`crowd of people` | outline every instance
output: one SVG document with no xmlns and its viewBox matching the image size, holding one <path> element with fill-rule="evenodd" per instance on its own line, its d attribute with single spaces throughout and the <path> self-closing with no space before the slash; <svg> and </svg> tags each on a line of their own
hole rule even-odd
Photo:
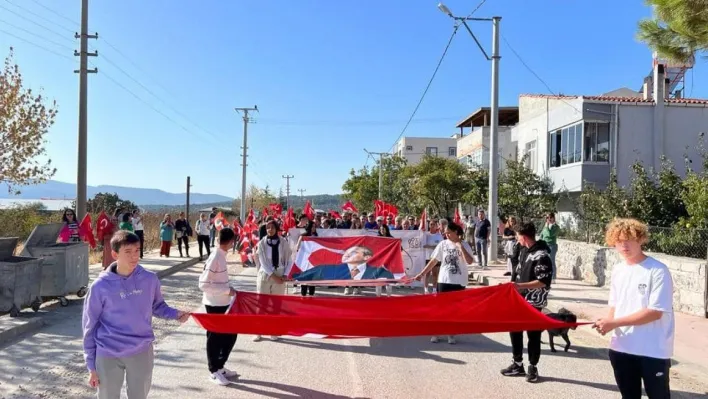
<svg viewBox="0 0 708 399">
<path fill-rule="evenodd" d="M 91 286 L 84 307 L 84 346 L 91 385 L 97 387 L 100 399 L 117 397 L 126 374 L 129 398 L 145 398 L 150 387 L 153 363 L 151 315 L 186 322 L 190 313 L 170 308 L 161 297 L 158 277 L 138 265 L 142 253 L 142 239 L 135 232 L 135 215 L 130 215 L 122 229 L 111 237 L 110 249 L 115 260 Z M 669 398 L 669 377 L 674 331 L 672 296 L 672 279 L 667 266 L 641 251 L 648 238 L 647 226 L 633 219 L 617 219 L 608 225 L 606 239 L 608 245 L 616 249 L 623 261 L 613 267 L 608 316 L 592 324 L 601 335 L 612 334 L 609 357 L 622 398 L 641 398 L 642 386 L 650 398 Z M 434 284 L 438 294 L 465 289 L 468 283 L 467 265 L 477 263 L 480 268 L 487 268 L 486 252 L 492 231 L 483 211 L 479 211 L 476 218 L 467 217 L 460 223 L 445 218 L 387 217 L 346 212 L 339 219 L 321 213 L 312 218 L 301 216 L 296 226 L 305 230 L 305 236 L 316 236 L 318 229 L 341 229 L 366 228 L 378 231 L 380 236 L 391 237 L 391 230 L 422 229 L 441 238 L 428 248 L 428 260 L 424 269 L 413 278 Z M 508 217 L 501 231 L 510 281 L 529 304 L 540 313 L 548 304 L 548 296 L 556 276 L 555 255 L 559 231 L 554 214 L 549 213 L 542 229 L 529 222 L 521 223 L 513 216 Z M 226 256 L 241 240 L 232 228 L 215 229 L 213 215 L 200 215 L 196 228 L 200 247 L 205 246 L 208 257 L 199 284 L 207 313 L 225 313 L 236 291 L 230 286 Z M 257 292 L 265 294 L 285 295 L 286 271 L 292 259 L 290 246 L 281 233 L 281 219 L 272 216 L 262 219 L 254 254 L 257 261 Z M 512 364 L 500 371 L 503 376 L 523 376 L 531 383 L 539 380 L 538 366 L 541 355 L 541 331 L 510 332 L 512 348 Z M 206 332 L 207 366 L 210 380 L 219 385 L 228 385 L 235 373 L 225 367 L 237 339 L 236 335 Z M 161 238 L 171 242 L 176 231 L 181 256 L 181 246 L 192 233 L 190 223 L 181 215 L 174 223 L 167 214 L 161 225 Z M 302 296 L 314 295 L 314 287 L 304 285 L 298 289 Z M 528 368 L 523 363 L 524 333 L 527 337 Z M 169 245 L 165 243 L 160 255 L 169 256 Z M 456 336 L 447 336 L 447 343 L 456 344 Z M 211 252 L 217 234 L 218 248 Z M 439 342 L 439 337 L 431 337 L 431 343 Z"/>
</svg>

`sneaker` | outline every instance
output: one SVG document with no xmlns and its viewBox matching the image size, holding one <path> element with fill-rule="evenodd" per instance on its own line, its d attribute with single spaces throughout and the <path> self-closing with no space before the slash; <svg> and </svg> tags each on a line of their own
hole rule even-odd
<svg viewBox="0 0 708 399">
<path fill-rule="evenodd" d="M 449 336 L 448 339 L 448 344 L 453 345 L 457 343 L 456 338 L 453 336 Z"/>
<path fill-rule="evenodd" d="M 501 374 L 505 376 L 522 376 L 526 375 L 523 365 L 515 362 L 513 362 L 510 366 L 506 368 L 501 370 Z"/>
<path fill-rule="evenodd" d="M 439 342 L 439 338 L 437 336 L 433 336 L 432 338 L 431 336 L 430 342 L 433 343 L 437 343 Z"/>
<path fill-rule="evenodd" d="M 512 273 L 510 272 L 506 272 L 505 271 L 504 276 L 511 276 Z"/>
<path fill-rule="evenodd" d="M 271 336 L 271 340 L 276 341 L 280 340 L 279 339 L 279 337 L 277 336 Z"/>
<path fill-rule="evenodd" d="M 360 295 L 361 293 L 361 289 L 357 288 L 354 288 L 353 290 L 353 294 L 356 295 Z"/>
<path fill-rule="evenodd" d="M 537 382 L 539 378 L 538 373 L 537 367 L 534 365 L 529 365 L 528 373 L 526 376 L 526 381 L 532 383 L 533 383 Z"/>
<path fill-rule="evenodd" d="M 222 386 L 227 386 L 231 384 L 231 382 L 227 379 L 225 375 L 219 372 L 215 372 L 210 375 L 210 381 L 215 384 Z"/>
<path fill-rule="evenodd" d="M 253 342 L 260 342 L 262 340 L 262 336 L 260 335 L 256 335 L 255 337 L 254 335 Z"/>
<path fill-rule="evenodd" d="M 234 371 L 230 370 L 226 368 L 221 368 L 223 369 L 218 370 L 218 374 L 219 373 L 228 378 L 237 377 L 238 375 L 238 373 Z"/>
<path fill-rule="evenodd" d="M 345 288 L 344 293 L 344 295 L 350 295 L 350 290 L 349 288 Z"/>
<path fill-rule="evenodd" d="M 292 294 L 297 294 L 301 293 L 301 289 L 299 287 L 295 286 L 294 287 L 292 291 Z"/>
</svg>

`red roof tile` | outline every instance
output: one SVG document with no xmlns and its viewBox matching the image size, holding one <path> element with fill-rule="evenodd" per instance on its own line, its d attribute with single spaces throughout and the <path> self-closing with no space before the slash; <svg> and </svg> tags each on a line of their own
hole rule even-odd
<svg viewBox="0 0 708 399">
<path fill-rule="evenodd" d="M 559 99 L 577 99 L 581 98 L 585 100 L 594 101 L 620 102 L 631 103 L 653 103 L 653 100 L 646 100 L 641 97 L 627 97 L 605 96 L 587 96 L 565 95 L 527 94 L 521 94 L 520 97 L 542 98 Z M 678 98 L 669 98 L 664 101 L 673 104 L 685 104 L 708 105 L 708 99 Z"/>
</svg>

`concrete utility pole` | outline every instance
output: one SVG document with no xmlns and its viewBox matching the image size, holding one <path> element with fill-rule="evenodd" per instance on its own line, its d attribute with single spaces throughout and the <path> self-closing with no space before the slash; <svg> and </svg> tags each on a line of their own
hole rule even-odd
<svg viewBox="0 0 708 399">
<path fill-rule="evenodd" d="M 491 225 L 490 242 L 488 252 L 490 261 L 496 261 L 498 250 L 497 245 L 498 239 L 497 235 L 498 213 L 497 205 L 498 187 L 498 167 L 499 163 L 498 144 L 498 120 L 499 106 L 498 102 L 499 82 L 499 62 L 501 58 L 499 51 L 499 28 L 501 17 L 498 16 L 490 18 L 456 17 L 444 3 L 439 3 L 438 8 L 452 19 L 461 23 L 469 33 L 486 59 L 492 62 L 490 119 L 491 117 L 489 156 L 489 207 L 487 215 Z M 492 22 L 493 31 L 492 56 L 490 57 L 484 49 L 467 23 L 467 21 L 479 21 Z"/>
<path fill-rule="evenodd" d="M 81 33 L 75 33 L 75 38 L 80 39 L 80 52 L 76 51 L 73 54 L 80 57 L 80 68 L 74 72 L 79 74 L 80 80 L 79 116 L 78 139 L 78 150 L 76 206 L 76 220 L 82 220 L 86 213 L 87 209 L 87 118 L 87 78 L 89 73 L 98 73 L 97 67 L 90 71 L 88 68 L 88 56 L 96 57 L 98 52 L 88 53 L 88 39 L 97 39 L 99 35 L 88 35 L 88 0 L 82 0 L 81 17 Z"/>
<path fill-rule="evenodd" d="M 289 208 L 290 204 L 290 179 L 292 179 L 296 176 L 292 175 L 283 175 L 282 178 L 286 179 L 286 208 Z"/>
<path fill-rule="evenodd" d="M 364 149 L 365 152 L 370 155 L 378 155 L 379 157 L 379 177 L 378 198 L 379 200 L 383 200 L 383 194 L 382 196 L 383 188 L 383 157 L 387 155 L 391 155 L 389 153 L 371 152 Z"/>
<path fill-rule="evenodd" d="M 235 108 L 236 112 L 243 113 L 243 143 L 242 150 L 243 148 L 242 161 L 242 184 L 241 197 L 240 216 L 243 220 L 246 214 L 246 185 L 247 163 L 247 129 L 249 121 L 249 112 L 253 111 L 258 113 L 258 109 L 257 105 L 252 108 Z"/>
<path fill-rule="evenodd" d="M 186 216 L 189 221 L 190 209 L 190 194 L 191 184 L 191 180 L 190 176 L 187 176 L 187 180 L 186 199 Z"/>
<path fill-rule="evenodd" d="M 304 191 L 305 193 L 306 189 L 299 189 L 296 191 L 299 191 L 301 196 L 301 198 L 303 201 L 304 203 Z"/>
</svg>

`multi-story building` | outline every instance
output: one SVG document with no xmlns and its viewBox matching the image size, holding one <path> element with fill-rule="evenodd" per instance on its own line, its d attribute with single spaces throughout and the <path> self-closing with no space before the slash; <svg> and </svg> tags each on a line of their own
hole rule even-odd
<svg viewBox="0 0 708 399">
<path fill-rule="evenodd" d="M 471 168 L 489 169 L 490 141 L 490 116 L 491 112 L 489 107 L 484 107 L 477 110 L 456 125 L 460 130 L 460 137 L 457 141 L 457 159 L 463 164 Z M 501 171 L 505 169 L 507 159 L 516 159 L 517 153 L 517 145 L 512 139 L 511 128 L 519 122 L 519 107 L 500 107 L 499 114 L 498 145 L 499 165 L 497 170 Z M 470 128 L 468 134 L 464 134 L 466 128 Z"/>
<path fill-rule="evenodd" d="M 599 96 L 539 95 L 521 95 L 519 99 L 519 124 L 512 129 L 512 140 L 517 141 L 521 154 L 530 154 L 527 165 L 539 174 L 546 175 L 553 181 L 555 192 L 566 191 L 576 196 L 588 183 L 602 189 L 607 186 L 612 168 L 616 170 L 619 185 L 628 185 L 631 181 L 631 165 L 638 160 L 648 167 L 659 168 L 661 156 L 665 156 L 675 164 L 678 172 L 683 173 L 685 156 L 696 164 L 699 160 L 696 147 L 700 132 L 708 131 L 708 100 L 675 97 L 670 99 L 668 94 L 671 90 L 671 80 L 666 77 L 664 65 L 657 63 L 654 67 L 653 77 L 645 79 L 642 92 L 633 92 L 628 89 L 622 89 Z M 570 211 L 571 202 L 559 203 L 559 211 Z"/>
<path fill-rule="evenodd" d="M 393 153 L 405 159 L 409 165 L 414 165 L 422 161 L 423 157 L 426 155 L 436 156 L 454 159 L 457 159 L 457 135 L 450 137 L 403 137 L 393 146 Z"/>
</svg>

